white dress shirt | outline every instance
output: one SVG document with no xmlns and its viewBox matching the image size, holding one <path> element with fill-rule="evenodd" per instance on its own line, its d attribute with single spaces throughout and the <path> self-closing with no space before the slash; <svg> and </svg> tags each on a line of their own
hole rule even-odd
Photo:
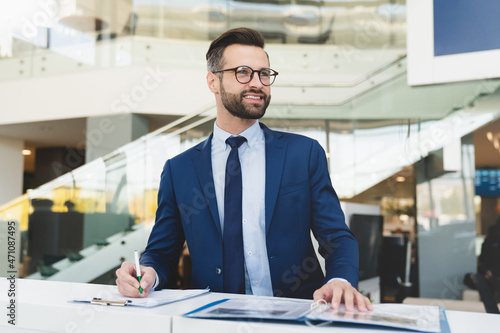
<svg viewBox="0 0 500 333">
<path fill-rule="evenodd" d="M 248 139 L 238 149 L 242 175 L 242 225 L 245 266 L 245 277 L 246 293 L 264 296 L 272 296 L 273 294 L 266 244 L 265 229 L 265 138 L 264 133 L 257 120 L 252 126 L 239 135 Z M 220 129 L 215 122 L 211 148 L 211 154 L 215 192 L 222 231 L 224 227 L 224 196 L 226 163 L 231 149 L 225 141 L 231 134 Z"/>
</svg>

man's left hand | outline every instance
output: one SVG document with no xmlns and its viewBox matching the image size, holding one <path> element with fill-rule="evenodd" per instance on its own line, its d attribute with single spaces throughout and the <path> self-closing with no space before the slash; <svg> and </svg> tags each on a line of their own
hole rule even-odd
<svg viewBox="0 0 500 333">
<path fill-rule="evenodd" d="M 333 309 L 337 310 L 341 302 L 344 302 L 347 311 L 354 311 L 355 304 L 360 312 L 370 311 L 374 309 L 369 299 L 360 293 L 348 282 L 340 280 L 334 280 L 324 285 L 319 289 L 315 291 L 313 297 L 315 302 L 316 302 L 322 299 L 331 304 Z"/>
</svg>

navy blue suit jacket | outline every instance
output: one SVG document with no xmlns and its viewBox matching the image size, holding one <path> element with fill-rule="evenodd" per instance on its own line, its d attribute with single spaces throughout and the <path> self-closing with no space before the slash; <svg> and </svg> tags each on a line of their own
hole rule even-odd
<svg viewBox="0 0 500 333">
<path fill-rule="evenodd" d="M 261 124 L 265 134 L 266 173 L 265 178 L 265 218 L 267 250 L 274 296 L 312 298 L 313 292 L 332 277 L 343 277 L 356 287 L 358 280 L 358 244 L 345 222 L 338 198 L 331 184 L 324 151 L 317 141 L 300 135 L 273 131 Z M 146 250 L 141 259 L 141 264 L 155 268 L 160 280 L 158 288 L 166 288 L 176 274 L 179 257 L 186 239 L 192 262 L 191 288 L 209 288 L 213 291 L 222 291 L 224 271 L 223 262 L 222 237 L 212 174 L 211 155 L 212 134 L 207 140 L 167 161 L 162 172 L 158 196 L 158 206 L 155 224 L 151 233 Z M 320 246 L 319 252 L 326 260 L 326 277 L 324 277 L 311 242 L 310 233 L 311 228 Z"/>
</svg>

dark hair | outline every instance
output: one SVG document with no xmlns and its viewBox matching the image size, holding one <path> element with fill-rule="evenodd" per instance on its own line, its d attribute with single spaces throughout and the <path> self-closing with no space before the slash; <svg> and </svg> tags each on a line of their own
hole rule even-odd
<svg viewBox="0 0 500 333">
<path fill-rule="evenodd" d="M 258 31 L 248 28 L 241 27 L 228 30 L 212 41 L 206 55 L 208 72 L 212 72 L 221 69 L 222 56 L 226 47 L 235 44 L 254 46 L 264 48 L 264 38 Z"/>
</svg>

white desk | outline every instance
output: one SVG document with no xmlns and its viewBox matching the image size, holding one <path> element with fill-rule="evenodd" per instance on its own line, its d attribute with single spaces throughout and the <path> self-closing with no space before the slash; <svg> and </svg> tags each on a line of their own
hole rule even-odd
<svg viewBox="0 0 500 333">
<path fill-rule="evenodd" d="M 90 304 L 70 302 L 75 296 L 85 294 L 91 296 L 104 289 L 110 288 L 116 290 L 116 286 L 97 285 L 76 283 L 29 280 L 18 279 L 16 290 L 17 294 L 16 305 L 16 328 L 30 329 L 35 331 L 64 332 L 72 333 L 83 332 L 158 332 L 171 333 L 171 319 L 169 306 L 151 308 L 104 306 L 95 306 Z M 8 284 L 6 278 L 0 278 L 0 332 L 9 332 L 4 329 L 13 327 L 7 323 L 7 305 L 9 300 L 7 296 Z M 110 330 L 110 326 L 116 329 Z"/>
<path fill-rule="evenodd" d="M 158 332 L 166 333 L 191 332 L 234 332 L 243 333 L 310 332 L 319 331 L 357 333 L 378 332 L 393 333 L 398 331 L 378 328 L 336 326 L 332 325 L 316 328 L 312 328 L 303 323 L 290 323 L 220 320 L 211 320 L 187 318 L 182 315 L 203 305 L 220 299 L 235 296 L 221 293 L 210 293 L 187 300 L 153 308 L 103 306 L 68 302 L 76 296 L 84 294 L 91 296 L 96 295 L 97 291 L 116 290 L 116 286 L 95 285 L 75 283 L 28 280 L 17 280 L 16 319 L 16 326 L 9 325 L 6 307 L 9 301 L 7 296 L 8 282 L 5 278 L 0 278 L 0 310 L 0 329 L 1 333 L 40 332 Z M 446 311 L 452 333 L 495 332 L 500 326 L 500 315 L 453 311 Z"/>
</svg>

